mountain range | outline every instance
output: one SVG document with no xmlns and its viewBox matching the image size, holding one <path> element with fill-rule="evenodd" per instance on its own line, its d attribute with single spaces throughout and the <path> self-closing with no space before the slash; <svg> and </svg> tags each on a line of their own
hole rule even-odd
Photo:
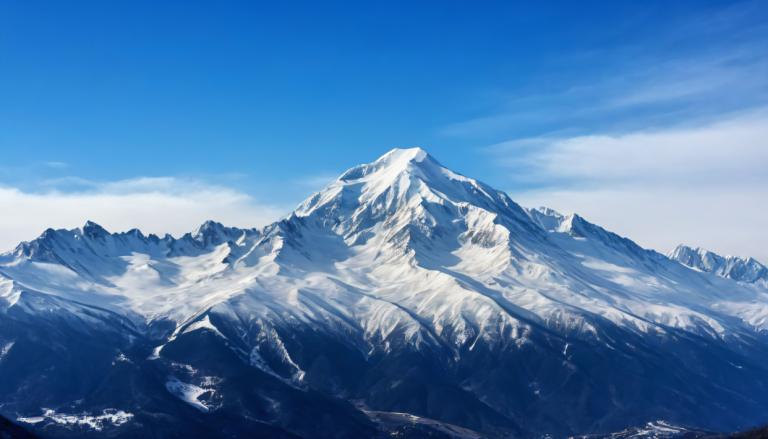
<svg viewBox="0 0 768 439">
<path fill-rule="evenodd" d="M 462 437 L 556 437 L 606 433 L 658 421 L 710 431 L 739 431 L 768 421 L 768 269 L 755 260 L 726 257 L 681 245 L 668 256 L 642 247 L 575 214 L 519 207 L 507 194 L 446 168 L 420 148 L 393 150 L 371 163 L 354 167 L 310 197 L 286 217 L 263 228 L 240 229 L 209 221 L 182 237 L 147 235 L 138 230 L 112 234 L 92 221 L 75 230 L 49 230 L 0 257 L 0 414 L 44 437 Z"/>
</svg>

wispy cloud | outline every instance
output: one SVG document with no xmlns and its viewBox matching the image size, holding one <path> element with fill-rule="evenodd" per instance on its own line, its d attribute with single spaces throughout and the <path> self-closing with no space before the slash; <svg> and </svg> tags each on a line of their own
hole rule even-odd
<svg viewBox="0 0 768 439">
<path fill-rule="evenodd" d="M 754 256 L 768 263 L 766 225 L 768 221 L 768 171 L 768 110 L 759 110 L 704 125 L 683 126 L 671 129 L 632 132 L 619 135 L 593 135 L 558 138 L 531 138 L 502 143 L 489 148 L 500 162 L 514 171 L 519 178 L 517 186 L 527 189 L 511 191 L 519 202 L 531 206 L 545 205 L 568 212 L 578 212 L 598 223 L 631 237 L 649 247 L 666 250 L 681 242 L 705 246 L 724 253 Z"/>
<path fill-rule="evenodd" d="M 81 226 L 86 220 L 93 220 L 111 230 L 126 230 L 137 227 L 148 233 L 170 233 L 178 235 L 190 231 L 207 219 L 214 219 L 233 226 L 250 227 L 263 225 L 276 219 L 290 210 L 288 206 L 278 206 L 261 203 L 249 195 L 238 190 L 198 180 L 169 177 L 153 177 L 101 182 L 73 178 L 60 182 L 68 185 L 56 186 L 51 182 L 40 190 L 30 191 L 14 187 L 0 186 L 0 205 L 5 206 L 4 214 L 0 216 L 0 250 L 12 248 L 21 239 L 32 239 L 48 227 L 59 228 L 72 228 Z"/>
<path fill-rule="evenodd" d="M 766 97 L 768 55 L 765 48 L 751 45 L 725 48 L 723 53 L 711 53 L 690 58 L 655 61 L 637 71 L 631 72 L 625 79 L 609 84 L 614 90 L 607 90 L 606 109 L 675 103 L 685 103 L 693 101 L 710 101 L 716 97 L 724 97 L 731 101 L 736 101 L 745 106 L 750 106 Z"/>
<path fill-rule="evenodd" d="M 666 126 L 678 123 L 682 120 L 707 120 L 716 119 L 726 112 L 742 111 L 761 106 L 768 102 L 768 49 L 760 48 L 739 53 L 682 60 L 653 60 L 641 65 L 634 64 L 609 77 L 598 74 L 593 80 L 594 84 L 565 85 L 563 90 L 522 97 L 506 98 L 496 111 L 451 124 L 440 129 L 442 135 L 457 137 L 472 137 L 513 136 L 521 132 L 536 133 L 572 131 L 581 132 L 598 129 L 621 131 L 651 126 Z"/>
<path fill-rule="evenodd" d="M 701 125 L 686 125 L 674 128 L 630 132 L 621 134 L 594 134 L 562 138 L 554 137 L 538 137 L 512 140 L 488 147 L 502 164 L 519 167 L 515 177 L 521 181 L 540 184 L 610 185 L 619 186 L 641 182 L 646 185 L 667 184 L 710 186 L 714 184 L 718 186 L 768 182 L 768 108 L 735 115 L 727 119 Z"/>
<path fill-rule="evenodd" d="M 563 54 L 560 60 L 552 60 L 552 72 L 544 72 L 539 80 L 520 88 L 492 93 L 497 97 L 485 110 L 440 128 L 438 133 L 451 137 L 489 139 L 503 137 L 525 137 L 547 133 L 583 134 L 592 131 L 626 132 L 643 128 L 669 126 L 685 121 L 720 119 L 724 113 L 747 110 L 768 104 L 768 26 L 753 17 L 764 5 L 760 2 L 742 2 L 718 11 L 691 17 L 671 29 L 659 30 L 641 42 L 579 53 Z M 573 72 L 562 76 L 558 71 Z"/>
</svg>

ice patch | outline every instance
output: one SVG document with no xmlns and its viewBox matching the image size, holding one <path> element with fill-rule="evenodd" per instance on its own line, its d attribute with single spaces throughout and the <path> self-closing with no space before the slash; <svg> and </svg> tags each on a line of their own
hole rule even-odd
<svg viewBox="0 0 768 439">
<path fill-rule="evenodd" d="M 11 341 L 0 347 L 0 360 L 1 362 L 14 345 L 16 341 Z"/>
<path fill-rule="evenodd" d="M 682 427 L 675 426 L 662 420 L 660 420 L 653 422 L 649 422 L 636 433 L 636 437 L 665 437 L 662 435 L 672 435 L 684 433 L 686 429 Z"/>
<path fill-rule="evenodd" d="M 208 315 L 207 315 L 202 319 L 194 322 L 185 328 L 182 332 L 182 335 L 196 330 L 203 329 L 207 329 L 213 332 L 217 335 L 223 338 L 227 338 L 212 324 Z"/>
<path fill-rule="evenodd" d="M 126 355 L 121 352 L 115 358 L 112 362 L 113 367 L 114 366 L 118 363 L 126 362 L 127 363 L 132 363 L 132 362 Z"/>
<path fill-rule="evenodd" d="M 305 376 L 306 372 L 301 369 L 298 364 L 294 362 L 279 335 L 272 327 L 268 330 L 262 331 L 259 335 L 259 341 L 264 345 L 269 346 L 282 361 L 286 365 L 293 370 L 292 379 L 297 382 L 302 382 Z M 250 356 L 251 364 L 256 367 L 267 366 L 261 355 L 259 346 L 252 351 Z"/>
<path fill-rule="evenodd" d="M 56 411 L 51 409 L 43 409 L 43 414 L 39 416 L 25 417 L 18 417 L 17 421 L 29 424 L 35 424 L 46 421 L 51 421 L 57 424 L 64 425 L 72 425 L 81 426 L 95 430 L 100 431 L 109 425 L 118 427 L 130 421 L 135 415 L 118 409 L 108 408 L 110 409 L 104 409 L 100 415 L 93 415 L 84 413 L 80 414 L 70 414 L 56 413 Z"/>
<path fill-rule="evenodd" d="M 0 297 L 6 301 L 9 308 L 15 305 L 18 301 L 20 297 L 21 293 L 14 286 L 14 282 L 0 277 Z"/>
<path fill-rule="evenodd" d="M 162 345 L 156 346 L 153 350 L 150 356 L 147 357 L 147 360 L 155 360 L 160 358 L 160 354 L 165 345 L 164 344 Z"/>
<path fill-rule="evenodd" d="M 181 382 L 177 377 L 169 377 L 169 379 L 166 383 L 166 389 L 175 396 L 188 404 L 205 413 L 211 411 L 214 407 L 205 403 L 199 399 L 202 396 L 207 393 L 215 393 L 214 389 L 205 389 L 192 384 Z"/>
</svg>

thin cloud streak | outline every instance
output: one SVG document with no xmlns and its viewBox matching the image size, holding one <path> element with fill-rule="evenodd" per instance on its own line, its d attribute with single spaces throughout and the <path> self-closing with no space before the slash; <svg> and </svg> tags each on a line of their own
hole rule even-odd
<svg viewBox="0 0 768 439">
<path fill-rule="evenodd" d="M 512 134 L 518 131 L 583 131 L 593 129 L 637 129 L 641 127 L 674 125 L 682 120 L 705 120 L 720 117 L 726 113 L 749 110 L 764 105 L 768 100 L 768 53 L 763 49 L 744 49 L 744 53 L 679 61 L 649 61 L 649 66 L 636 66 L 631 70 L 607 77 L 593 78 L 595 84 L 568 86 L 559 92 L 510 99 L 495 112 L 451 124 L 439 129 L 439 134 L 450 137 L 467 137 Z"/>
<path fill-rule="evenodd" d="M 485 110 L 438 129 L 438 133 L 446 137 L 482 138 L 542 135 L 549 132 L 569 132 L 583 134 L 598 131 L 622 132 L 651 127 L 668 126 L 684 121 L 714 119 L 733 111 L 743 111 L 768 104 L 768 26 L 755 20 L 755 11 L 762 7 L 762 2 L 745 2 L 722 10 L 715 14 L 703 14 L 661 31 L 643 44 L 625 45 L 582 53 L 563 54 L 539 80 L 521 90 L 495 91 L 496 101 Z M 588 72 L 580 77 L 557 74 L 559 70 Z"/>
</svg>

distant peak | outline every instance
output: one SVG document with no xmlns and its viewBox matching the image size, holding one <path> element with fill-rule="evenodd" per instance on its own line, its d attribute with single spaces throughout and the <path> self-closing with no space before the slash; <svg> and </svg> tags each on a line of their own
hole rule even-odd
<svg viewBox="0 0 768 439">
<path fill-rule="evenodd" d="M 531 220 L 546 231 L 553 232 L 560 232 L 567 231 L 571 228 L 571 224 L 573 219 L 573 215 L 565 215 L 553 209 L 544 206 L 536 208 L 529 209 L 525 209 Z"/>
<path fill-rule="evenodd" d="M 542 206 L 541 206 L 537 208 L 530 209 L 532 212 L 536 212 L 542 215 L 543 215 L 556 218 L 564 218 L 568 215 L 565 215 L 554 209 L 548 207 Z"/>
<path fill-rule="evenodd" d="M 685 255 L 696 254 L 702 253 L 706 251 L 696 247 L 695 248 L 684 244 L 679 244 L 667 255 L 671 258 L 676 259 Z"/>
<path fill-rule="evenodd" d="M 680 244 L 673 251 L 669 253 L 668 257 L 684 265 L 698 270 L 712 273 L 718 276 L 751 283 L 763 279 L 768 281 L 768 268 L 753 258 L 752 257 L 744 258 L 733 256 L 724 256 L 702 248 L 696 247 L 691 247 Z"/>
<path fill-rule="evenodd" d="M 724 256 L 701 247 L 694 247 L 683 244 L 679 244 L 668 256 L 673 259 L 676 259 L 682 262 L 682 260 L 690 260 L 691 258 L 695 258 L 699 259 L 704 258 L 720 259 L 724 260 L 729 258 L 734 259 L 740 259 L 740 258 L 728 256 Z"/>
<path fill-rule="evenodd" d="M 216 230 L 221 230 L 225 228 L 221 223 L 212 220 L 208 220 L 201 224 L 195 233 L 197 235 Z"/>
<path fill-rule="evenodd" d="M 218 222 L 211 220 L 207 220 L 197 228 L 193 234 L 192 233 L 193 238 L 200 240 L 207 241 L 211 240 L 211 238 L 220 236 L 226 234 L 227 228 L 222 224 Z"/>
<path fill-rule="evenodd" d="M 92 221 L 88 220 L 82 228 L 83 235 L 90 237 L 97 237 L 104 236 L 110 234 L 103 227 L 96 223 Z"/>
<path fill-rule="evenodd" d="M 193 239 L 207 245 L 213 244 L 217 245 L 229 241 L 233 241 L 235 240 L 244 233 L 248 233 L 248 231 L 233 227 L 228 227 L 219 222 L 211 220 L 208 220 L 198 227 L 196 231 L 190 235 Z"/>
</svg>

